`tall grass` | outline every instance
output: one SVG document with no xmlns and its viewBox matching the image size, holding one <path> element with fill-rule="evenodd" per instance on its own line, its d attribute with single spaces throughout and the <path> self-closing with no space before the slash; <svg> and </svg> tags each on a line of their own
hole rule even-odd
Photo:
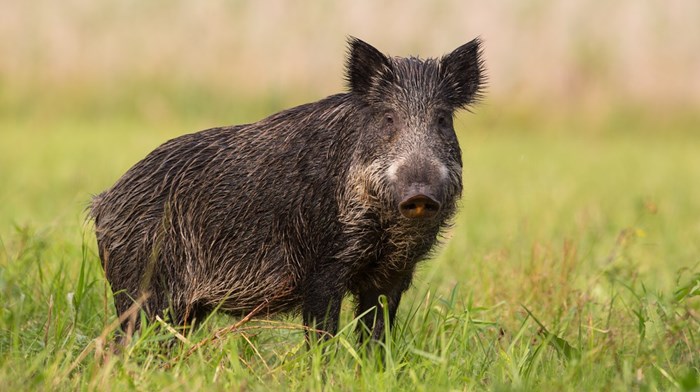
<svg viewBox="0 0 700 392">
<path fill-rule="evenodd" d="M 693 390 L 699 383 L 700 283 L 700 203 L 700 160 L 694 128 L 673 130 L 663 135 L 655 129 L 671 123 L 651 117 L 625 124 L 618 116 L 585 125 L 569 120 L 528 120 L 487 107 L 478 115 L 460 116 L 457 122 L 465 160 L 465 193 L 455 225 L 437 256 L 423 265 L 400 310 L 398 322 L 388 341 L 369 350 L 356 344 L 351 301 L 346 301 L 342 315 L 343 330 L 334 340 L 306 349 L 299 319 L 292 315 L 272 320 L 254 320 L 212 336 L 238 321 L 216 314 L 200 330 L 182 334 L 160 320 L 149 325 L 118 355 L 110 350 L 116 318 L 109 289 L 100 267 L 90 223 L 84 221 L 84 208 L 90 195 L 110 185 L 133 163 L 164 140 L 184 131 L 159 124 L 203 125 L 189 116 L 156 120 L 89 121 L 82 117 L 53 124 L 37 138 L 25 138 L 36 123 L 5 121 L 0 156 L 3 186 L 0 190 L 0 378 L 4 389 L 198 389 L 388 390 L 501 389 L 545 390 L 676 389 Z M 575 133 L 575 126 L 598 126 L 599 130 Z M 208 118 L 220 121 L 215 110 Z"/>
</svg>

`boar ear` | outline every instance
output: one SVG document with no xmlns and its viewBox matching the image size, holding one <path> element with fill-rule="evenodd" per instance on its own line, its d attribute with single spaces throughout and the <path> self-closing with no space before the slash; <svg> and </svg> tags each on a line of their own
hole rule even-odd
<svg viewBox="0 0 700 392">
<path fill-rule="evenodd" d="M 482 91 L 486 78 L 482 55 L 481 42 L 479 38 L 475 39 L 459 47 L 447 55 L 441 58 L 440 63 L 441 91 L 448 104 L 456 108 L 462 108 L 481 98 Z"/>
<path fill-rule="evenodd" d="M 385 77 L 391 69 L 391 65 L 389 59 L 374 47 L 359 39 L 353 37 L 349 37 L 348 42 L 348 56 L 346 64 L 346 78 L 350 91 L 360 94 L 366 95 L 378 81 L 379 76 Z"/>
</svg>

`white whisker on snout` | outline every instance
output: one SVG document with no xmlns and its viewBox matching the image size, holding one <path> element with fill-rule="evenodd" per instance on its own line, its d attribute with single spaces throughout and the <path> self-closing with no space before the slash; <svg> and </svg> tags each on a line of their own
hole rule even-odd
<svg viewBox="0 0 700 392">
<path fill-rule="evenodd" d="M 391 164 L 386 171 L 387 178 L 392 181 L 396 181 L 398 179 L 397 174 L 399 167 L 403 164 L 404 160 L 403 158 L 399 159 L 398 159 Z"/>
<path fill-rule="evenodd" d="M 449 179 L 449 170 L 446 165 L 440 162 L 436 161 L 435 164 L 439 171 L 441 180 L 445 180 Z"/>
</svg>

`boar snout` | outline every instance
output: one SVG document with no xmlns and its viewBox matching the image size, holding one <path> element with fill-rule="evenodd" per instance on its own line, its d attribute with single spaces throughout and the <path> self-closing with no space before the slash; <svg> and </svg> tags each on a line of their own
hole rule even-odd
<svg viewBox="0 0 700 392">
<path fill-rule="evenodd" d="M 411 219 L 430 219 L 436 216 L 439 212 L 441 207 L 441 203 L 437 201 L 430 189 L 432 187 L 415 184 L 410 186 L 399 204 L 399 212 L 405 217 Z"/>
</svg>

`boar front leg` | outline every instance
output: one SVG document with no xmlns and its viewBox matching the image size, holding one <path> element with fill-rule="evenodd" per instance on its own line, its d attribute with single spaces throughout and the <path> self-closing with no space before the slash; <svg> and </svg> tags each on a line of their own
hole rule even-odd
<svg viewBox="0 0 700 392">
<path fill-rule="evenodd" d="M 303 319 L 304 324 L 308 329 L 305 334 L 308 342 L 313 335 L 318 339 L 323 338 L 327 339 L 335 335 L 338 329 L 340 310 L 343 297 L 345 293 L 345 289 L 340 280 L 337 271 L 323 271 L 313 275 L 306 286 L 304 292 L 304 297 L 302 309 Z"/>
<path fill-rule="evenodd" d="M 387 321 L 391 330 L 394 326 L 397 310 L 403 294 L 410 285 L 412 278 L 412 272 L 404 276 L 398 277 L 393 283 L 383 287 L 367 287 L 362 289 L 357 296 L 357 301 L 356 318 L 365 313 L 358 325 L 359 338 L 360 342 L 364 342 L 368 335 L 373 340 L 381 340 L 384 336 Z M 386 296 L 388 321 L 385 319 L 383 310 L 379 300 L 381 295 Z"/>
</svg>

